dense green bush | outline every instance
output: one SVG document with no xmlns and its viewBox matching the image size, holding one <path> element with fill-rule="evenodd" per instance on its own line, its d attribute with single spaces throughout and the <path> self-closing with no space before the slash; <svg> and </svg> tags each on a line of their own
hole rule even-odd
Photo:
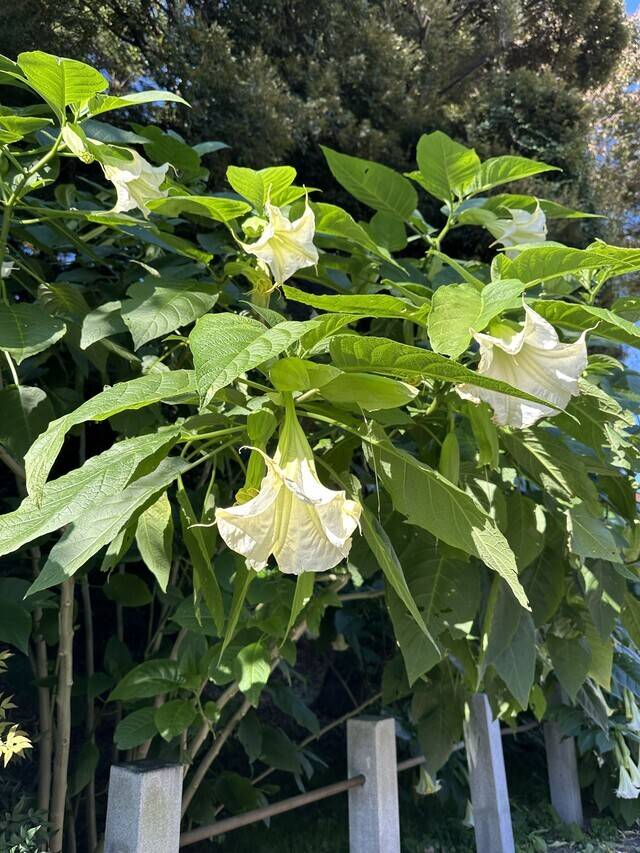
<svg viewBox="0 0 640 853">
<path fill-rule="evenodd" d="M 38 808 L 52 824 L 51 850 L 60 851 L 68 796 L 83 849 L 95 849 L 105 807 L 102 782 L 114 758 L 153 756 L 185 763 L 184 823 L 201 823 L 263 803 L 278 793 L 270 774 L 279 770 L 305 786 L 324 762 L 315 740 L 337 714 L 318 700 L 318 683 L 332 665 L 351 701 L 347 713 L 381 705 L 399 716 L 410 749 L 425 751 L 427 792 L 460 738 L 467 695 L 482 688 L 505 724 L 514 725 L 519 714 L 557 718 L 576 733 L 599 804 L 632 821 L 638 813 L 637 699 L 640 695 L 640 607 L 636 596 L 639 543 L 635 501 L 637 377 L 611 353 L 640 341 L 635 300 L 620 298 L 609 311 L 599 304 L 611 281 L 640 269 L 640 251 L 598 242 L 578 250 L 548 239 L 547 227 L 590 217 L 551 200 L 503 191 L 506 184 L 553 172 L 554 166 L 510 154 L 485 160 L 438 130 L 419 137 L 416 168 L 407 175 L 324 146 L 323 156 L 356 216 L 328 202 L 291 166 L 228 167 L 225 187 L 211 194 L 207 164 L 223 150 L 216 141 L 191 146 L 149 122 L 150 108 L 126 129 L 108 123 L 106 112 L 165 102 L 186 113 L 181 97 L 154 90 L 112 97 L 105 76 L 80 62 L 31 51 L 0 62 L 0 83 L 24 104 L 0 109 L 2 221 L 0 452 L 3 467 L 0 561 L 0 640 L 23 652 L 17 704 L 37 709 Z M 477 236 L 485 260 L 460 260 L 448 254 L 461 229 Z M 338 659 L 347 653 L 354 679 Z"/>
</svg>

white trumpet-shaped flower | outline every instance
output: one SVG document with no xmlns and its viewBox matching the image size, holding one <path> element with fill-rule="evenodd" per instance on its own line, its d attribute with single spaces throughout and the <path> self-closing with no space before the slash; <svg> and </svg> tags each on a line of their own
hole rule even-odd
<svg viewBox="0 0 640 853">
<path fill-rule="evenodd" d="M 107 155 L 101 158 L 101 164 L 106 178 L 113 183 L 117 194 L 117 199 L 113 212 L 126 212 L 138 207 L 146 218 L 150 212 L 147 204 L 150 200 L 167 197 L 169 190 L 161 190 L 160 186 L 164 182 L 169 165 L 168 163 L 155 167 L 150 164 L 136 151 L 132 149 L 126 149 L 131 159 L 126 160 Z"/>
<path fill-rule="evenodd" d="M 619 783 L 616 792 L 616 797 L 623 799 L 637 799 L 640 791 L 634 784 L 631 775 L 625 766 L 620 766 L 619 773 Z"/>
<path fill-rule="evenodd" d="M 579 394 L 578 381 L 587 363 L 586 332 L 571 344 L 560 343 L 555 328 L 525 303 L 524 307 L 526 316 L 524 326 L 517 332 L 503 325 L 498 335 L 472 333 L 480 348 L 480 359 L 477 371 L 480 375 L 503 381 L 518 389 L 549 402 L 548 406 L 468 384 L 457 386 L 457 391 L 460 396 L 475 403 L 487 402 L 494 410 L 494 422 L 502 426 L 528 428 L 543 417 L 553 415 L 565 409 L 571 398 Z"/>
<path fill-rule="evenodd" d="M 307 571 L 327 571 L 347 557 L 352 543 L 352 535 L 358 526 L 361 510 L 360 504 L 347 498 L 344 491 L 334 491 L 325 487 L 318 478 L 311 448 L 297 420 L 292 400 L 288 400 L 284 422 L 274 459 L 262 453 L 267 469 L 256 496 L 244 503 L 226 509 L 218 508 L 215 515 L 220 536 L 231 549 L 243 555 L 251 568 L 258 570 L 264 567 L 272 553 L 281 572 L 297 574 Z"/>
<path fill-rule="evenodd" d="M 284 214 L 281 208 L 266 202 L 265 209 L 268 220 L 258 240 L 252 243 L 239 243 L 245 251 L 255 256 L 269 268 L 276 286 L 280 286 L 300 269 L 318 264 L 318 251 L 313 242 L 315 230 L 315 216 L 307 202 L 302 216 L 292 222 Z"/>
<path fill-rule="evenodd" d="M 518 254 L 520 250 L 511 248 L 522 244 L 541 243 L 546 241 L 547 233 L 546 216 L 538 204 L 533 212 L 520 209 L 514 209 L 510 210 L 511 219 L 498 219 L 487 224 L 487 228 L 499 244 L 505 247 L 507 257 L 512 258 Z"/>
</svg>

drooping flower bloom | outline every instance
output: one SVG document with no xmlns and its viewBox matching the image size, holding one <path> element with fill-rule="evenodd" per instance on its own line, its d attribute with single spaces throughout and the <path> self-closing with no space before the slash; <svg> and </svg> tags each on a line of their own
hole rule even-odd
<svg viewBox="0 0 640 853">
<path fill-rule="evenodd" d="M 262 453 L 267 469 L 257 495 L 246 502 L 226 509 L 218 508 L 215 514 L 219 532 L 228 547 L 244 556 L 249 566 L 256 570 L 263 569 L 272 553 L 281 572 L 297 574 L 307 571 L 324 571 L 333 568 L 348 555 L 361 512 L 361 504 L 347 498 L 344 491 L 334 491 L 325 487 L 318 478 L 311 448 L 296 417 L 292 399 L 288 399 L 286 413 L 274 459 Z"/>
<path fill-rule="evenodd" d="M 253 243 L 239 243 L 245 251 L 255 256 L 269 268 L 276 286 L 280 286 L 300 269 L 318 264 L 318 251 L 313 242 L 315 230 L 315 216 L 307 202 L 302 216 L 292 222 L 284 214 L 281 208 L 266 202 L 265 209 L 268 220 L 259 238 Z"/>
<path fill-rule="evenodd" d="M 168 190 L 159 189 L 165 179 L 169 164 L 167 163 L 155 168 L 133 149 L 126 149 L 132 159 L 126 160 L 107 155 L 101 156 L 101 164 L 106 178 L 114 184 L 117 195 L 117 200 L 113 212 L 126 212 L 138 207 L 146 218 L 150 211 L 146 203 L 152 199 L 165 198 L 168 194 Z"/>
<path fill-rule="evenodd" d="M 520 250 L 510 248 L 521 244 L 542 243 L 546 241 L 547 233 L 546 216 L 538 204 L 533 212 L 520 209 L 514 209 L 510 210 L 511 219 L 499 219 L 487 224 L 487 228 L 496 239 L 496 241 L 505 247 L 507 257 L 514 258 Z"/>
<path fill-rule="evenodd" d="M 618 787 L 616 791 L 616 797 L 624 799 L 637 799 L 640 791 L 633 783 L 630 773 L 625 766 L 620 766 Z"/>
<path fill-rule="evenodd" d="M 464 384 L 456 388 L 460 396 L 475 403 L 486 402 L 493 408 L 495 424 L 527 429 L 543 417 L 553 415 L 565 409 L 571 398 L 579 394 L 578 381 L 587 364 L 586 331 L 571 344 L 561 343 L 554 327 L 525 303 L 525 324 L 518 332 L 504 325 L 496 336 L 482 333 L 472 333 L 480 347 L 480 360 L 477 371 L 481 375 L 503 381 L 518 389 L 547 401 L 549 407 L 488 389 Z"/>
</svg>

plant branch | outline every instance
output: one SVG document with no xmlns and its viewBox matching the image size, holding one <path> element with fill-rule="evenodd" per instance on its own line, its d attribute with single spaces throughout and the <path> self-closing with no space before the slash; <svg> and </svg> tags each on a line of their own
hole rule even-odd
<svg viewBox="0 0 640 853">
<path fill-rule="evenodd" d="M 51 824 L 51 853 L 62 853 L 70 746 L 71 726 L 71 691 L 73 683 L 73 627 L 74 581 L 71 577 L 61 585 L 61 595 L 59 621 L 58 680 L 56 703 L 56 721 L 55 744 L 50 820 Z"/>
<path fill-rule="evenodd" d="M 89 584 L 85 575 L 81 582 L 85 636 L 85 661 L 87 678 L 91 679 L 95 673 L 93 617 Z M 89 853 L 94 853 L 97 846 L 97 828 L 95 778 L 95 771 L 93 771 L 85 792 L 86 798 L 87 840 Z M 87 694 L 86 723 L 85 728 L 87 739 L 91 742 L 95 742 L 95 712 L 94 701 L 89 690 Z"/>
</svg>

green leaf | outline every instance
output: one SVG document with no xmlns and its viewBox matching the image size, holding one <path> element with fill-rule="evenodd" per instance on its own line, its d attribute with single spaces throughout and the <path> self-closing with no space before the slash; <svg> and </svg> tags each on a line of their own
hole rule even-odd
<svg viewBox="0 0 640 853">
<path fill-rule="evenodd" d="M 316 232 L 318 236 L 324 235 L 336 238 L 340 241 L 344 240 L 351 244 L 371 253 L 384 260 L 395 264 L 387 249 L 379 245 L 362 226 L 357 223 L 346 211 L 339 207 L 324 203 L 313 203 L 311 206 L 316 218 Z"/>
<path fill-rule="evenodd" d="M 466 412 L 471 424 L 472 432 L 478 448 L 478 466 L 488 465 L 496 471 L 499 467 L 499 445 L 497 428 L 492 420 L 492 411 L 487 404 L 476 405 L 470 402 L 467 407 Z"/>
<path fill-rule="evenodd" d="M 171 400 L 195 393 L 194 373 L 186 370 L 150 374 L 112 386 L 87 401 L 74 411 L 52 422 L 44 433 L 40 435 L 25 457 L 28 491 L 39 506 L 48 475 L 62 447 L 65 436 L 72 427 L 90 420 L 101 421 L 126 410 L 136 410 L 164 400 Z"/>
<path fill-rule="evenodd" d="M 418 200 L 416 191 L 408 180 L 400 174 L 389 168 L 371 161 L 343 154 L 321 145 L 323 152 L 334 178 L 352 195 L 360 202 L 374 209 L 394 215 L 403 220 L 408 220 L 417 206 Z"/>
<path fill-rule="evenodd" d="M 474 194 L 491 189 L 496 186 L 513 181 L 520 180 L 538 174 L 550 171 L 561 171 L 557 167 L 523 157 L 507 155 L 490 158 L 481 164 L 473 183 L 472 189 Z"/>
<path fill-rule="evenodd" d="M 155 710 L 154 717 L 154 722 L 156 727 L 162 738 L 168 742 L 179 735 L 189 727 L 193 722 L 196 716 L 196 710 L 192 703 L 183 699 L 175 699 L 164 703 Z"/>
<path fill-rule="evenodd" d="M 155 708 L 150 706 L 135 711 L 125 717 L 117 724 L 114 735 L 115 744 L 119 750 L 126 750 L 135 748 L 150 739 L 158 733 L 154 720 Z"/>
<path fill-rule="evenodd" d="M 210 310 L 218 299 L 218 291 L 214 285 L 191 280 L 173 280 L 149 276 L 141 282 L 134 283 L 127 292 L 128 298 L 122 302 L 122 319 L 131 332 L 136 350 L 145 344 L 193 322 Z"/>
<path fill-rule="evenodd" d="M 156 659 L 145 661 L 132 669 L 121 679 L 109 696 L 109 701 L 127 701 L 151 697 L 177 689 L 183 685 L 184 678 L 176 661 L 169 659 Z"/>
<path fill-rule="evenodd" d="M 55 585 L 70 577 L 103 547 L 113 540 L 139 510 L 143 509 L 164 489 L 189 467 L 185 460 L 178 458 L 170 458 L 162 461 L 154 472 L 138 479 L 120 493 L 107 497 L 101 505 L 83 513 L 79 519 L 70 525 L 51 551 L 43 568 L 29 590 L 29 594 Z"/>
<path fill-rule="evenodd" d="M 622 622 L 636 647 L 640 648 L 640 602 L 631 591 L 627 591 L 625 595 L 624 606 L 622 613 Z"/>
<path fill-rule="evenodd" d="M 338 376 L 342 375 L 340 371 L 332 366 L 294 357 L 289 357 L 277 360 L 269 371 L 270 380 L 276 389 L 283 391 L 309 390 L 313 388 L 320 388 Z"/>
<path fill-rule="evenodd" d="M 371 336 L 343 335 L 335 335 L 330 342 L 330 351 L 334 365 L 344 370 L 355 371 L 365 370 L 369 372 L 379 373 L 401 378 L 412 384 L 417 384 L 422 379 L 440 380 L 444 382 L 465 383 L 486 388 L 547 405 L 543 401 L 503 382 L 491 379 L 467 368 L 439 354 L 421 348 L 398 343 L 385 338 Z"/>
<path fill-rule="evenodd" d="M 122 304 L 119 300 L 105 303 L 89 313 L 83 318 L 80 345 L 81 349 L 86 349 L 93 344 L 110 336 L 126 332 L 127 328 L 122 318 L 121 313 Z"/>
<path fill-rule="evenodd" d="M 71 776 L 69 787 L 69 796 L 77 796 L 87 786 L 93 777 L 100 757 L 100 751 L 94 742 L 90 740 L 83 744 L 78 754 Z"/>
<path fill-rule="evenodd" d="M 481 312 L 482 297 L 479 291 L 470 284 L 456 284 L 438 287 L 434 295 L 428 325 L 430 342 L 435 352 L 451 356 L 456 358 L 466 350 L 471 339 L 471 330 L 474 326 L 474 322 Z"/>
<path fill-rule="evenodd" d="M 471 184 L 480 167 L 480 160 L 475 151 L 456 142 L 439 130 L 430 134 L 421 136 L 418 142 L 416 156 L 422 179 L 422 186 L 431 194 L 444 201 L 450 201 L 465 194 Z"/>
<path fill-rule="evenodd" d="M 494 520 L 472 497 L 455 486 L 430 467 L 385 440 L 375 444 L 364 444 L 365 455 L 391 497 L 395 509 L 406 517 L 411 524 L 421 527 L 448 544 L 478 557 L 505 580 L 522 606 L 528 608 L 526 595 L 518 579 L 515 560 L 506 540 Z"/>
<path fill-rule="evenodd" d="M 615 562 L 622 562 L 622 558 L 617 547 L 612 533 L 601 519 L 592 515 L 582 501 L 578 501 L 567 510 L 567 524 L 569 535 L 569 548 L 575 554 L 583 558 L 599 559 Z"/>
<path fill-rule="evenodd" d="M 0 411 L 2 415 L 0 422 L 0 443 L 6 446 L 17 460 L 21 460 L 37 436 L 44 431 L 54 416 L 53 408 L 44 390 L 37 387 L 24 386 L 9 386 L 0 390 Z"/>
<path fill-rule="evenodd" d="M 9 644 L 17 648 L 26 655 L 28 654 L 28 646 L 32 625 L 31 615 L 26 607 L 20 603 L 15 603 L 2 598 L 0 602 L 0 642 Z"/>
<path fill-rule="evenodd" d="M 187 548 L 193 569 L 194 596 L 197 603 L 198 596 L 202 595 L 207 606 L 215 621 L 217 632 L 221 637 L 224 623 L 224 609 L 221 591 L 211 561 L 211 553 L 204 538 L 203 528 L 198 526 L 200 521 L 196 515 L 182 482 L 180 481 L 177 492 L 177 497 L 180 508 L 180 519 L 184 544 Z"/>
<path fill-rule="evenodd" d="M 8 305 L 1 302 L 0 307 L 0 349 L 10 354 L 19 365 L 25 359 L 49 348 L 66 333 L 66 324 L 58 318 L 52 316 L 39 305 L 34 303 L 13 303 Z"/>
<path fill-rule="evenodd" d="M 224 223 L 229 222 L 249 212 L 251 208 L 249 204 L 240 200 L 211 196 L 175 196 L 158 199 L 154 199 L 148 202 L 148 207 L 152 210 L 168 217 L 177 216 L 184 212 Z"/>
<path fill-rule="evenodd" d="M 318 733 L 320 729 L 319 721 L 316 716 L 301 699 L 297 696 L 292 687 L 280 683 L 269 688 L 269 693 L 272 697 L 276 705 L 280 710 L 294 718 L 299 725 L 307 729 L 314 734 Z"/>
<path fill-rule="evenodd" d="M 261 211 L 263 207 L 265 199 L 265 188 L 263 180 L 259 172 L 252 169 L 230 165 L 227 169 L 226 174 L 227 180 L 233 189 L 241 196 L 251 203 L 251 206 Z"/>
<path fill-rule="evenodd" d="M 519 569 L 521 572 L 534 561 L 540 554 L 544 546 L 545 516 L 542 507 L 520 492 L 515 492 L 507 498 L 507 523 L 506 536 L 510 546 L 516 557 Z"/>
<path fill-rule="evenodd" d="M 189 106 L 188 102 L 178 95 L 174 93 L 161 90 L 145 90 L 147 91 L 135 92 L 120 96 L 113 96 L 97 94 L 88 104 L 88 113 L 93 116 L 116 109 L 127 108 L 147 103 L 168 102 L 176 102 L 184 105 Z"/>
<path fill-rule="evenodd" d="M 409 588 L 401 565 L 392 543 L 377 517 L 364 505 L 362 509 L 361 522 L 362 532 L 369 546 L 389 585 L 417 625 L 427 641 L 439 657 L 439 651 L 425 624 L 423 617 L 418 608 Z"/>
<path fill-rule="evenodd" d="M 135 532 L 136 542 L 141 556 L 145 564 L 155 577 L 161 590 L 166 592 L 171 566 L 174 528 L 170 500 L 165 492 L 139 516 Z"/>
<path fill-rule="evenodd" d="M 559 638 L 553 635 L 547 635 L 546 643 L 552 661 L 555 673 L 562 687 L 566 692 L 574 703 L 578 691 L 585 681 L 591 662 L 591 652 L 586 641 L 582 639 Z"/>
<path fill-rule="evenodd" d="M 189 337 L 189 342 L 193 355 L 197 385 L 205 406 L 218 391 L 230 384 L 244 373 L 277 356 L 307 333 L 314 328 L 314 321 L 299 322 L 287 321 L 269 329 L 257 320 L 231 313 L 209 314 L 199 319 Z"/>
<path fill-rule="evenodd" d="M 110 599 L 124 606 L 138 608 L 149 604 L 152 600 L 152 596 L 148 587 L 143 580 L 135 575 L 124 573 L 118 573 L 112 575 L 109 580 L 103 587 L 104 594 Z"/>
<path fill-rule="evenodd" d="M 570 331 L 581 332 L 592 329 L 595 336 L 634 347 L 640 347 L 640 328 L 633 323 L 618 316 L 608 309 L 582 304 L 568 303 L 557 300 L 534 300 L 529 303 L 533 309 L 553 325 Z"/>
<path fill-rule="evenodd" d="M 25 116 L 5 115 L 0 115 L 0 142 L 4 144 L 9 144 L 20 140 L 26 136 L 52 124 L 51 119 Z"/>
<path fill-rule="evenodd" d="M 416 681 L 431 670 L 442 658 L 441 652 L 432 637 L 426 635 L 416 624 L 415 619 L 411 618 L 401 600 L 390 585 L 387 588 L 387 602 L 395 636 L 403 659 L 409 686 L 413 686 Z"/>
<path fill-rule="evenodd" d="M 74 470 L 44 485 L 42 505 L 37 505 L 32 497 L 25 498 L 17 510 L 0 516 L 0 555 L 14 551 L 33 539 L 51 532 L 74 521 L 91 508 L 101 506 L 109 497 L 122 491 L 144 460 L 166 454 L 177 438 L 179 427 L 170 427 L 165 431 L 144 436 L 139 436 L 119 442 L 103 453 L 90 459 L 79 469 Z"/>
<path fill-rule="evenodd" d="M 629 273 L 640 269 L 640 250 L 609 246 L 604 244 L 597 243 L 585 250 L 575 249 L 557 245 L 542 245 L 525 249 L 513 259 L 502 259 L 504 277 L 518 279 L 530 285 L 559 277 L 577 273 L 583 270 L 603 270 L 607 272 L 607 277 Z"/>
<path fill-rule="evenodd" d="M 518 615 L 518 621 L 516 629 L 509 642 L 499 655 L 495 657 L 492 663 L 493 667 L 522 709 L 526 710 L 529 703 L 529 695 L 534 682 L 536 658 L 536 641 L 534 624 L 531 614 L 517 607 Z"/>
<path fill-rule="evenodd" d="M 625 600 L 626 586 L 626 581 L 615 569 L 613 565 L 603 560 L 594 560 L 582 566 L 580 572 L 584 586 L 585 599 L 595 627 L 602 641 L 609 641 L 614 628 L 618 624 Z"/>
<path fill-rule="evenodd" d="M 515 280 L 500 280 L 489 283 L 480 291 L 469 283 L 440 286 L 436 291 L 432 301 L 428 324 L 430 342 L 435 351 L 456 358 L 466 350 L 471 339 L 471 331 L 482 331 L 493 319 L 504 311 L 521 307 L 520 295 L 525 287 L 523 283 Z"/>
<path fill-rule="evenodd" d="M 260 695 L 269 678 L 271 671 L 271 656 L 266 648 L 258 641 L 242 648 L 237 656 L 235 664 L 239 689 L 255 708 L 258 704 Z"/>
<path fill-rule="evenodd" d="M 522 581 L 531 605 L 535 625 L 538 629 L 548 622 L 556 612 L 564 596 L 565 588 L 565 573 L 567 569 L 566 563 L 552 550 L 544 550 L 529 567 L 522 576 Z"/>
<path fill-rule="evenodd" d="M 60 117 L 64 117 L 66 106 L 72 106 L 78 108 L 85 106 L 92 97 L 108 88 L 108 81 L 102 74 L 92 67 L 80 61 L 58 57 L 39 51 L 20 53 L 16 62 L 30 85 L 52 108 Z"/>
<path fill-rule="evenodd" d="M 297 577 L 290 615 L 284 637 L 287 638 L 298 617 L 311 598 L 313 592 L 315 577 L 314 572 L 301 572 Z"/>
<path fill-rule="evenodd" d="M 287 298 L 324 311 L 357 315 L 364 317 L 373 317 L 410 320 L 425 327 L 429 308 L 428 304 L 418 308 L 407 300 L 386 294 L 322 295 L 315 295 L 284 284 L 283 291 Z"/>
<path fill-rule="evenodd" d="M 320 393 L 325 399 L 334 404 L 341 405 L 354 410 L 377 411 L 401 407 L 412 401 L 418 395 L 418 389 L 406 383 L 391 378 L 363 373 L 350 372 L 352 373 L 342 373 L 321 386 Z"/>
<path fill-rule="evenodd" d="M 447 761 L 462 733 L 464 714 L 464 698 L 458 685 L 450 678 L 441 677 L 428 686 L 422 685 L 420 690 L 415 692 L 412 707 L 413 717 L 418 716 L 417 731 L 419 742 L 426 760 L 425 765 L 430 775 L 434 777 Z"/>
<path fill-rule="evenodd" d="M 219 656 L 220 661 L 226 649 L 234 636 L 240 615 L 245 601 L 249 586 L 257 574 L 253 571 L 242 565 L 238 565 L 236 569 L 234 580 L 232 601 L 228 620 L 222 645 Z"/>
<path fill-rule="evenodd" d="M 515 194 L 498 194 L 482 200 L 484 209 L 499 213 L 501 208 L 506 209 L 521 209 L 532 213 L 539 204 L 547 219 L 598 218 L 598 215 L 574 210 L 552 201 L 527 195 Z"/>
</svg>

